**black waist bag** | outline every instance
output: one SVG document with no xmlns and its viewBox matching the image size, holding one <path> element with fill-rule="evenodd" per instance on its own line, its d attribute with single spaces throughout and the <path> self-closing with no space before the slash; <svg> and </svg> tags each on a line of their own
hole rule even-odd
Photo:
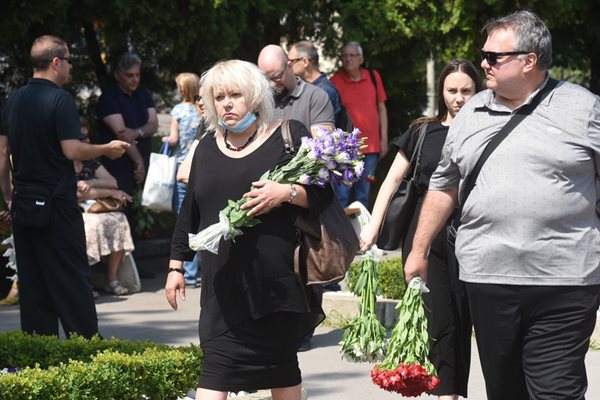
<svg viewBox="0 0 600 400">
<path fill-rule="evenodd" d="M 11 207 L 11 215 L 13 224 L 18 227 L 29 228 L 42 228 L 47 227 L 50 223 L 53 193 L 48 189 L 42 186 L 28 186 L 15 189 L 13 193 L 13 199 Z"/>
</svg>

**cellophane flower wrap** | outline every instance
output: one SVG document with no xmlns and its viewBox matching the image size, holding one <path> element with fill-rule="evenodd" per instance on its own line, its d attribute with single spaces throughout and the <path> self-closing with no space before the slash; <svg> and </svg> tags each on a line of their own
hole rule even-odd
<svg viewBox="0 0 600 400">
<path fill-rule="evenodd" d="M 3 256 L 8 258 L 6 263 L 6 267 L 14 270 L 14 274 L 7 278 L 14 282 L 18 281 L 17 267 L 16 258 L 16 253 L 14 247 L 14 238 L 12 234 L 0 243 L 7 248 L 5 252 L 4 252 Z"/>
<path fill-rule="evenodd" d="M 313 185 L 324 186 L 330 183 L 342 184 L 350 186 L 360 178 L 364 168 L 363 155 L 360 151 L 363 146 L 364 139 L 359 139 L 360 132 L 357 128 L 350 132 L 346 132 L 340 129 L 330 131 L 326 129 L 319 129 L 313 137 L 303 137 L 301 145 L 290 162 L 271 171 L 266 171 L 259 180 L 270 180 L 280 183 L 288 184 L 295 183 L 306 185 Z M 248 210 L 239 208 L 251 198 L 243 198 L 236 201 L 229 200 L 228 206 L 219 212 L 219 222 L 212 225 L 195 234 L 189 234 L 189 246 L 193 251 L 204 250 L 217 254 L 221 237 L 226 240 L 233 239 L 242 234 L 241 228 L 251 227 L 261 222 L 257 217 L 247 215 Z"/>
<path fill-rule="evenodd" d="M 345 359 L 355 362 L 368 362 L 381 361 L 384 356 L 386 337 L 386 330 L 377 317 L 375 311 L 377 288 L 377 270 L 383 252 L 373 245 L 361 258 L 359 265 L 360 273 L 353 293 L 360 297 L 359 314 L 345 327 L 340 346 L 340 351 Z"/>
<path fill-rule="evenodd" d="M 428 359 L 429 345 L 429 338 L 427 330 L 427 320 L 425 315 L 422 294 L 429 291 L 420 277 L 416 277 L 411 280 L 403 297 L 396 308 L 399 312 L 399 318 L 393 330 L 388 344 L 386 357 L 380 364 L 375 366 L 371 372 L 372 381 L 384 390 L 396 392 L 408 397 L 416 397 L 425 392 L 430 392 L 438 386 L 439 382 L 435 368 Z"/>
</svg>

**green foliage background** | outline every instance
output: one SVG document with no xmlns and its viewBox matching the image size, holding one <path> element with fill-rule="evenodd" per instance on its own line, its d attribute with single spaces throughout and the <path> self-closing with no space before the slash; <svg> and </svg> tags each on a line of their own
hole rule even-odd
<svg viewBox="0 0 600 400">
<path fill-rule="evenodd" d="M 0 28 L 0 103 L 10 90 L 24 83 L 32 72 L 28 62 L 28 52 L 34 37 L 51 32 L 66 39 L 76 60 L 72 84 L 67 88 L 78 96 L 83 115 L 92 116 L 98 90 L 87 92 L 83 89 L 99 89 L 112 82 L 110 66 L 118 56 L 130 48 L 143 58 L 143 84 L 165 102 L 158 102 L 168 107 L 174 87 L 173 76 L 182 71 L 202 72 L 220 59 L 237 58 L 255 62 L 260 48 L 269 43 L 290 43 L 305 38 L 322 41 L 325 55 L 336 56 L 343 42 L 356 39 L 363 44 L 366 64 L 380 71 L 389 97 L 390 139 L 405 131 L 411 120 L 422 114 L 426 104 L 425 61 L 432 54 L 438 70 L 453 58 L 464 57 L 478 63 L 478 53 L 485 39 L 480 27 L 489 19 L 521 9 L 530 9 L 538 13 L 547 23 L 553 35 L 555 54 L 555 77 L 571 79 L 600 94 L 600 2 L 596 0 L 426 0 L 136 0 L 4 0 Z M 379 172 L 381 182 L 390 159 L 381 164 Z"/>
<path fill-rule="evenodd" d="M 406 289 L 406 284 L 404 278 L 403 266 L 401 257 L 382 259 L 377 265 L 377 283 L 378 293 L 375 295 L 381 295 L 388 299 L 401 299 Z M 353 262 L 350 266 L 347 272 L 347 283 L 349 291 L 354 292 L 360 273 L 360 262 Z"/>
</svg>

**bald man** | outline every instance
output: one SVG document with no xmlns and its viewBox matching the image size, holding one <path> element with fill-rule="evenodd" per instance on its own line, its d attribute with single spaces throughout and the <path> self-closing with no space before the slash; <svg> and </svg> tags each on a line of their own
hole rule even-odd
<svg viewBox="0 0 600 400">
<path fill-rule="evenodd" d="M 258 66 L 265 74 L 270 81 L 275 94 L 275 105 L 274 118 L 281 119 L 294 119 L 300 121 L 314 134 L 318 128 L 334 129 L 334 110 L 327 94 L 324 90 L 313 85 L 308 84 L 294 75 L 291 67 L 294 61 L 289 60 L 285 52 L 279 45 L 268 45 L 261 50 L 258 59 Z"/>
</svg>

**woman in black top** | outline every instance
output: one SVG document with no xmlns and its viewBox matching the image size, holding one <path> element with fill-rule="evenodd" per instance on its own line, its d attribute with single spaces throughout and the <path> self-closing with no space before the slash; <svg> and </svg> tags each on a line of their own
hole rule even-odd
<svg viewBox="0 0 600 400">
<path fill-rule="evenodd" d="M 294 273 L 293 261 L 296 233 L 292 223 L 296 214 L 304 207 L 313 215 L 333 199 L 333 190 L 314 186 L 292 185 L 258 180 L 264 172 L 289 161 L 291 157 L 285 150 L 279 122 L 270 122 L 273 109 L 273 98 L 268 79 L 254 64 L 238 60 L 219 62 L 202 76 L 201 93 L 205 104 L 208 130 L 216 130 L 201 139 L 193 158 L 188 188 L 174 232 L 166 288 L 167 299 L 173 308 L 177 309 L 176 292 L 185 297 L 184 277 L 180 272 L 183 260 L 190 260 L 195 254 L 188 246 L 188 233 L 195 233 L 219 221 L 219 212 L 226 207 L 228 200 L 238 200 L 243 196 L 251 198 L 243 207 L 262 221 L 257 226 L 242 229 L 243 234 L 233 240 L 220 240 L 218 254 L 201 251 L 202 267 L 201 311 L 199 325 L 200 342 L 204 355 L 196 399 L 225 400 L 228 391 L 254 390 L 272 388 L 273 399 L 301 399 L 301 380 L 296 351 L 297 336 L 307 333 L 302 328 L 314 328 L 303 323 L 309 319 L 307 302 L 303 288 L 298 282 Z M 295 147 L 299 149 L 302 136 L 309 136 L 309 132 L 300 122 L 292 120 L 289 125 Z"/>
<path fill-rule="evenodd" d="M 402 256 L 405 261 L 410 251 L 423 200 L 428 188 L 429 181 L 438 164 L 449 127 L 453 119 L 465 102 L 481 88 L 476 69 L 470 62 L 457 58 L 445 66 L 440 75 L 438 85 L 438 112 L 436 116 L 420 118 L 413 122 L 407 131 L 394 142 L 398 152 L 377 196 L 370 222 L 361 232 L 361 249 L 366 250 L 376 243 L 382 222 L 392 195 L 398 187 L 409 166 L 409 162 L 415 149 L 419 133 L 423 125 L 427 124 L 423 144 L 419 172 L 417 180 L 420 191 L 418 203 L 402 247 Z M 438 387 L 432 394 L 438 395 L 440 399 L 457 399 L 459 395 L 466 398 L 470 356 L 471 324 L 468 318 L 461 318 L 462 314 L 457 310 L 465 308 L 465 304 L 458 304 L 461 297 L 453 293 L 447 256 L 445 230 L 442 230 L 432 245 L 429 256 L 429 271 L 427 285 L 431 291 L 424 295 L 430 339 L 430 358 L 436 369 L 441 382 Z"/>
</svg>

